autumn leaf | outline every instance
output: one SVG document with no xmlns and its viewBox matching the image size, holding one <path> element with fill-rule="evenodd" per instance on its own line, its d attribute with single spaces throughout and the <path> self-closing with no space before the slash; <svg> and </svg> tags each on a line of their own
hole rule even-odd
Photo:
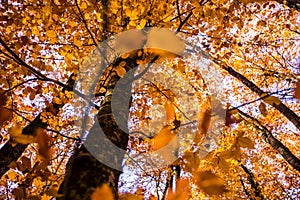
<svg viewBox="0 0 300 200">
<path fill-rule="evenodd" d="M 198 126 L 198 131 L 205 135 L 208 131 L 210 125 L 211 117 L 211 109 L 206 109 L 205 112 L 204 112 L 199 115 Z"/>
<path fill-rule="evenodd" d="M 173 104 L 174 103 L 168 102 L 167 101 L 164 105 L 166 113 L 166 122 L 167 124 L 173 122 L 175 119 L 175 108 Z"/>
<path fill-rule="evenodd" d="M 200 162 L 200 158 L 197 151 L 195 152 L 194 152 L 191 150 L 186 150 L 182 158 L 186 161 L 184 165 L 184 169 L 188 172 L 192 173 L 193 172 L 197 169 L 198 169 Z"/>
<path fill-rule="evenodd" d="M 50 38 L 56 38 L 56 36 L 57 36 L 55 31 L 53 30 L 47 30 L 46 32 L 46 36 L 48 36 Z"/>
<path fill-rule="evenodd" d="M 232 124 L 238 123 L 242 121 L 244 120 L 239 116 L 239 115 L 237 110 L 235 109 L 231 110 L 229 107 L 229 105 L 227 105 L 227 107 L 225 117 L 225 125 L 228 126 Z"/>
<path fill-rule="evenodd" d="M 0 91 L 0 105 L 1 107 L 5 105 L 7 101 L 7 96 L 4 90 L 1 88 Z"/>
<path fill-rule="evenodd" d="M 166 125 L 155 135 L 154 136 L 151 140 L 153 144 L 152 150 L 153 149 L 155 151 L 160 149 L 164 147 L 172 141 L 176 135 L 176 132 L 172 130 L 172 126 L 168 125 Z"/>
<path fill-rule="evenodd" d="M 231 151 L 225 150 L 221 152 L 220 152 L 218 156 L 223 159 L 230 159 L 233 155 L 233 153 Z"/>
<path fill-rule="evenodd" d="M 252 149 L 254 148 L 254 144 L 250 138 L 246 137 L 238 137 L 237 140 L 238 140 L 238 144 L 242 147 L 243 147 L 247 148 Z"/>
<path fill-rule="evenodd" d="M 39 127 L 38 129 L 37 127 L 36 134 L 36 142 L 38 143 L 39 149 L 39 153 L 43 158 L 48 159 L 49 159 L 50 156 L 49 145 L 50 138 L 45 130 Z"/>
<path fill-rule="evenodd" d="M 24 186 L 20 186 L 16 188 L 15 188 L 12 193 L 16 199 L 21 200 L 21 199 L 25 199 L 26 191 L 25 187 Z"/>
<path fill-rule="evenodd" d="M 7 121 L 11 120 L 13 116 L 13 115 L 12 111 L 2 107 L 0 107 L 0 126 L 1 126 Z"/>
<path fill-rule="evenodd" d="M 145 26 L 147 22 L 147 20 L 146 19 L 142 19 L 137 27 L 137 29 L 143 29 Z"/>
<path fill-rule="evenodd" d="M 24 156 L 22 156 L 20 160 L 21 162 L 22 163 L 18 165 L 19 170 L 23 172 L 26 170 L 32 169 L 31 168 L 31 160 L 28 158 Z"/>
<path fill-rule="evenodd" d="M 260 113 L 264 116 L 268 115 L 267 114 L 267 112 L 266 105 L 264 103 L 261 103 L 259 106 Z"/>
<path fill-rule="evenodd" d="M 126 194 L 120 194 L 119 196 L 119 200 L 144 200 L 144 195 L 134 194 L 128 193 L 124 193 Z"/>
<path fill-rule="evenodd" d="M 225 159 L 221 157 L 216 157 L 218 158 L 214 158 L 213 161 L 214 166 L 217 166 L 218 167 L 225 172 L 228 172 L 230 167 L 230 165 Z"/>
<path fill-rule="evenodd" d="M 13 141 L 13 142 L 23 144 L 27 144 L 34 143 L 35 141 L 35 137 L 31 135 L 26 135 L 22 134 L 22 127 L 20 125 L 16 125 L 12 127 L 8 130 L 8 132 L 10 136 Z"/>
<path fill-rule="evenodd" d="M 104 200 L 102 199 L 109 200 L 114 200 L 114 197 L 111 189 L 108 184 L 104 184 L 100 187 L 96 188 L 94 192 L 93 192 L 91 196 L 91 200 Z"/>
<path fill-rule="evenodd" d="M 267 96 L 269 95 L 265 93 L 260 96 L 266 103 L 267 103 L 271 105 L 275 104 L 276 105 L 280 105 L 281 103 L 280 99 L 278 97 L 272 96 Z"/>
<path fill-rule="evenodd" d="M 201 171 L 196 173 L 195 174 L 195 181 L 197 186 L 205 193 L 209 195 L 220 195 L 226 192 L 225 185 L 223 181 L 220 177 L 216 175 L 211 171 Z"/>
<path fill-rule="evenodd" d="M 166 199 L 167 200 L 187 200 L 189 199 L 191 195 L 190 190 L 191 189 L 189 185 L 190 184 L 189 180 L 185 179 L 179 179 L 176 183 L 176 190 L 174 193 L 170 187 L 168 190 L 168 195 Z"/>
</svg>

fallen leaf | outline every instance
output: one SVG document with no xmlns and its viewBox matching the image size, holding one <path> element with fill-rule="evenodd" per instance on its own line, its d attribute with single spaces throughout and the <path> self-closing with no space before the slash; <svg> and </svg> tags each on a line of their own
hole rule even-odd
<svg viewBox="0 0 300 200">
<path fill-rule="evenodd" d="M 2 89 L 0 89 L 0 106 L 4 106 L 6 104 L 7 100 L 7 96 L 4 90 Z"/>
<path fill-rule="evenodd" d="M 167 200 L 187 200 L 189 199 L 191 195 L 190 192 L 191 190 L 189 184 L 189 180 L 185 179 L 179 179 L 176 184 L 176 190 L 174 193 L 170 187 L 168 190 L 168 195 L 166 199 Z"/>
<path fill-rule="evenodd" d="M 209 195 L 220 195 L 226 192 L 225 185 L 223 181 L 220 177 L 216 175 L 211 171 L 200 171 L 195 174 L 195 178 L 197 186 L 205 193 Z"/>
<path fill-rule="evenodd" d="M 45 130 L 39 127 L 38 129 L 37 127 L 36 134 L 36 142 L 37 142 L 39 146 L 39 150 L 38 151 L 41 156 L 46 159 L 49 159 L 50 156 L 49 145 L 50 138 Z"/>
<path fill-rule="evenodd" d="M 96 188 L 96 190 L 92 193 L 91 198 L 91 200 L 114 200 L 114 197 L 111 189 L 108 184 L 104 184 L 100 187 Z"/>
<path fill-rule="evenodd" d="M 208 131 L 210 125 L 211 117 L 211 109 L 207 109 L 207 110 L 199 115 L 199 118 L 198 123 L 199 121 L 198 127 L 198 131 L 199 131 L 203 134 L 204 134 L 205 136 Z"/>
<path fill-rule="evenodd" d="M 262 102 L 259 106 L 260 113 L 264 116 L 268 115 L 267 114 L 267 112 L 266 105 Z"/>
<path fill-rule="evenodd" d="M 12 111 L 2 107 L 0 107 L 0 126 L 1 126 L 7 121 L 11 120 L 13 116 L 13 115 Z"/>
<path fill-rule="evenodd" d="M 168 125 L 166 125 L 151 139 L 153 143 L 153 150 L 155 151 L 160 149 L 167 145 L 176 135 L 176 132 L 174 131 L 172 131 L 172 126 Z"/>
<path fill-rule="evenodd" d="M 170 123 L 174 121 L 175 119 L 175 108 L 173 104 L 169 102 L 165 103 L 164 105 L 166 113 L 166 123 Z"/>
<path fill-rule="evenodd" d="M 250 138 L 246 137 L 239 137 L 237 138 L 238 140 L 238 144 L 242 147 L 243 147 L 247 148 L 252 149 L 254 148 L 254 144 Z"/>
<path fill-rule="evenodd" d="M 280 99 L 278 97 L 272 96 L 266 96 L 269 94 L 264 93 L 264 94 L 260 96 L 265 102 L 271 105 L 275 104 L 276 105 L 280 105 L 281 103 Z"/>
<path fill-rule="evenodd" d="M 27 144 L 34 143 L 35 141 L 35 137 L 31 135 L 28 135 L 22 134 L 22 127 L 20 125 L 16 125 L 12 127 L 8 130 L 8 132 L 13 142 L 21 144 Z"/>
</svg>

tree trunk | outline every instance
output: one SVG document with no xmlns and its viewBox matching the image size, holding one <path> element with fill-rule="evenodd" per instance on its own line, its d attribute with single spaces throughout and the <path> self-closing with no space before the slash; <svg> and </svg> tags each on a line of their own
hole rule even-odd
<svg viewBox="0 0 300 200">
<path fill-rule="evenodd" d="M 116 73 L 112 73 L 106 91 L 105 97 L 96 117 L 97 120 L 89 132 L 86 142 L 78 149 L 75 152 L 71 157 L 67 165 L 65 178 L 60 188 L 59 192 L 63 194 L 63 197 L 59 200 L 65 200 L 69 199 L 76 200 L 85 200 L 89 199 L 94 190 L 98 187 L 100 187 L 104 184 L 108 184 L 113 192 L 115 199 L 117 199 L 118 185 L 118 180 L 121 173 L 118 169 L 121 169 L 121 165 L 126 149 L 127 149 L 128 137 L 127 133 L 120 129 L 116 122 L 114 114 L 115 116 L 117 114 L 118 119 L 122 118 L 122 124 L 127 125 L 128 116 L 129 112 L 128 97 L 131 93 L 131 82 L 126 84 L 126 87 L 122 88 L 124 96 L 117 96 L 118 103 L 125 105 L 127 110 L 125 114 L 123 109 L 118 109 L 116 110 L 124 113 L 112 113 L 112 97 L 116 84 L 120 78 Z M 118 63 L 125 61 L 127 64 L 125 68 L 127 72 L 137 66 L 136 59 L 136 54 L 126 59 L 120 59 L 114 63 L 114 67 L 118 66 Z M 99 156 L 106 160 L 110 160 L 112 163 L 102 163 L 95 158 L 95 152 L 98 152 Z M 110 148 L 106 142 L 99 144 L 99 138 L 106 141 L 111 144 L 112 143 L 118 148 Z M 99 149 L 90 153 L 88 150 L 91 146 Z M 106 137 L 105 138 L 101 138 L 100 132 L 104 133 Z M 132 73 L 131 80 L 134 78 Z M 115 166 L 112 168 L 108 166 Z M 124 151 L 120 151 L 121 148 Z"/>
<path fill-rule="evenodd" d="M 18 144 L 14 146 L 8 141 L 0 150 L 0 158 L 2 158 L 0 161 L 0 177 L 2 177 L 9 169 L 8 165 L 14 161 L 17 161 L 19 157 L 23 154 L 24 150 L 27 148 L 28 144 Z M 22 134 L 29 135 L 35 135 L 36 133 L 36 129 L 39 127 L 45 128 L 49 127 L 47 122 L 43 123 L 40 117 L 41 115 L 40 113 L 30 124 L 23 128 L 22 133 Z M 62 90 L 62 92 L 69 91 L 73 91 L 74 81 L 75 78 L 73 73 L 69 78 L 66 84 L 66 88 L 65 86 Z M 56 114 L 58 113 L 60 108 L 61 108 L 65 105 L 63 104 L 56 104 L 52 102 L 51 107 L 51 112 L 55 112 Z M 50 110 L 50 106 L 49 106 L 45 108 L 46 112 Z"/>
</svg>

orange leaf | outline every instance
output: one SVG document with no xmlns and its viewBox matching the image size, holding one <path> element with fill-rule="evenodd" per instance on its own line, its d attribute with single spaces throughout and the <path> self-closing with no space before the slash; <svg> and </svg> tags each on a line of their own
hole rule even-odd
<svg viewBox="0 0 300 200">
<path fill-rule="evenodd" d="M 0 89 L 0 106 L 4 106 L 6 104 L 7 98 L 7 97 L 6 93 L 3 92 L 6 92 L 2 89 Z"/>
<path fill-rule="evenodd" d="M 50 155 L 49 154 L 49 149 L 48 145 L 50 138 L 44 129 L 40 128 L 37 128 L 36 133 L 36 142 L 38 143 L 39 147 L 39 154 L 46 159 L 49 159 Z"/>
<path fill-rule="evenodd" d="M 11 120 L 13 116 L 12 110 L 11 112 L 10 110 L 0 107 L 0 126 L 2 126 L 4 122 L 5 123 L 7 121 Z"/>
<path fill-rule="evenodd" d="M 173 104 L 168 102 L 164 104 L 164 105 L 166 112 L 166 123 L 169 123 L 174 121 L 175 119 L 175 109 Z"/>
<path fill-rule="evenodd" d="M 172 127 L 170 126 L 164 126 L 160 131 L 159 133 L 155 135 L 152 139 L 153 143 L 153 150 L 155 151 L 162 148 L 168 144 L 176 135 L 175 131 L 172 131 Z"/>
<path fill-rule="evenodd" d="M 92 194 L 91 196 L 91 200 L 114 200 L 113 194 L 111 188 L 107 185 L 109 184 L 104 184 L 100 187 L 96 188 L 96 189 Z"/>
<path fill-rule="evenodd" d="M 207 109 L 206 111 L 199 116 L 199 121 L 198 130 L 202 132 L 204 134 L 206 134 L 208 131 L 210 125 L 211 117 L 211 109 Z"/>
<path fill-rule="evenodd" d="M 169 200 L 188 200 L 190 196 L 191 196 L 190 191 L 189 181 L 185 179 L 179 179 L 176 184 L 176 192 L 174 193 L 170 187 L 168 190 L 168 195 L 166 199 Z"/>
</svg>

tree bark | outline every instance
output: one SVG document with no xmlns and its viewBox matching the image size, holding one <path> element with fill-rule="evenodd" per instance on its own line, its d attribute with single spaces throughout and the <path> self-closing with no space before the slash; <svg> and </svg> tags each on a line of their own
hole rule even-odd
<svg viewBox="0 0 300 200">
<path fill-rule="evenodd" d="M 232 68 L 228 66 L 223 66 L 224 71 L 225 70 L 231 75 L 239 80 L 246 86 L 251 90 L 260 96 L 261 96 L 266 93 L 262 90 L 252 82 L 249 80 L 244 76 L 236 71 Z M 296 114 L 289 108 L 284 104 L 281 101 L 280 104 L 272 104 L 272 106 L 280 112 L 290 121 L 294 124 L 296 128 L 300 130 L 300 117 Z M 217 63 L 219 62 L 217 61 L 216 61 Z"/>
<path fill-rule="evenodd" d="M 10 141 L 9 141 L 5 143 L 5 144 L 0 150 L 0 158 L 2 158 L 0 161 L 0 177 L 2 177 L 9 169 L 8 165 L 14 161 L 17 161 L 27 147 L 29 145 L 18 144 L 14 147 Z M 47 122 L 42 122 L 41 117 L 40 119 L 41 114 L 39 114 L 30 124 L 23 128 L 22 133 L 22 134 L 29 135 L 35 135 L 36 133 L 36 129 L 39 127 L 45 128 L 49 127 Z M 69 91 L 73 91 L 74 82 L 75 78 L 73 73 L 68 80 L 65 87 L 62 90 L 62 92 Z M 63 104 L 55 104 L 53 101 L 51 104 L 51 112 L 58 113 L 60 108 L 61 108 L 65 105 Z M 49 106 L 45 108 L 46 111 L 50 111 L 50 106 Z"/>
<path fill-rule="evenodd" d="M 267 143 L 271 145 L 274 150 L 278 153 L 295 169 L 299 172 L 300 172 L 300 160 L 283 144 L 277 139 L 273 136 L 271 132 L 256 119 L 240 110 L 238 110 L 239 113 L 244 116 L 252 120 L 257 129 L 261 131 L 262 135 L 262 137 Z"/>
<path fill-rule="evenodd" d="M 71 157 L 67 165 L 65 177 L 59 192 L 63 194 L 63 197 L 58 200 L 66 200 L 70 199 L 75 200 L 88 200 L 95 189 L 102 186 L 104 184 L 108 184 L 112 190 L 112 191 L 116 200 L 117 199 L 118 187 L 118 180 L 121 173 L 117 168 L 121 168 L 121 165 L 124 155 L 114 149 L 108 149 L 108 146 L 101 146 L 97 145 L 100 137 L 99 132 L 101 131 L 105 134 L 106 138 L 100 138 L 112 143 L 120 149 L 127 150 L 128 137 L 127 133 L 120 129 L 115 120 L 114 114 L 112 112 L 112 104 L 111 100 L 116 84 L 120 78 L 116 73 L 113 73 L 110 78 L 106 91 L 105 97 L 96 117 L 97 120 L 89 132 L 86 142 L 78 149 L 75 152 Z M 123 88 L 124 96 L 118 96 L 118 103 L 123 104 L 125 103 L 127 107 L 127 113 L 118 113 L 118 117 L 123 117 L 121 122 L 127 125 L 128 115 L 129 114 L 128 95 L 131 95 L 131 82 L 125 87 Z M 93 156 L 96 156 L 88 151 L 85 145 L 94 146 L 99 149 L 100 156 L 106 157 L 114 163 L 109 163 L 109 165 L 117 167 L 112 168 L 99 161 Z M 126 71 L 138 66 L 136 62 L 137 60 L 136 53 L 128 58 L 124 59 L 120 58 L 114 64 L 115 68 L 121 61 L 125 61 L 127 63 L 125 67 Z M 98 122 L 100 126 L 97 125 Z"/>
</svg>

